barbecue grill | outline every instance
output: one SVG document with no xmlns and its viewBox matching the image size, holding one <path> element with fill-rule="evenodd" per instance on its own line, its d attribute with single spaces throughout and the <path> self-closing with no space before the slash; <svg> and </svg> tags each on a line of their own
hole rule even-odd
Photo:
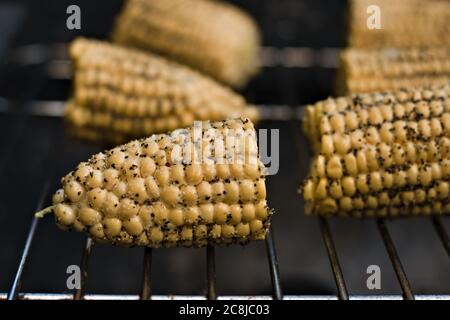
<svg viewBox="0 0 450 320">
<path fill-rule="evenodd" d="M 153 249 L 148 248 L 120 249 L 129 264 L 126 270 L 135 270 L 122 278 L 108 278 L 121 273 L 117 271 L 108 272 L 112 259 L 108 257 L 109 250 L 82 235 L 57 231 L 50 220 L 39 221 L 31 215 L 46 206 L 61 174 L 84 158 L 106 147 L 72 140 L 65 136 L 61 118 L 71 76 L 66 44 L 33 44 L 12 49 L 7 56 L 7 66 L 1 76 L 0 123 L 0 144 L 2 148 L 0 155 L 1 196 L 0 219 L 9 222 L 5 215 L 17 215 L 9 221 L 29 224 L 0 226 L 0 244 L 7 265 L 4 280 L 0 284 L 0 299 L 48 300 L 145 299 L 165 300 L 170 299 L 273 299 L 280 300 L 327 299 L 450 299 L 450 278 L 447 271 L 450 266 L 450 241 L 447 218 L 438 217 L 396 221 L 382 220 L 344 220 L 304 216 L 302 200 L 295 190 L 306 175 L 311 155 L 301 131 L 302 105 L 330 95 L 332 80 L 337 65 L 338 43 L 332 47 L 286 46 L 282 45 L 266 46 L 263 51 L 264 71 L 243 93 L 262 110 L 261 128 L 280 128 L 280 174 L 268 178 L 268 202 L 276 211 L 271 230 L 265 242 L 244 247 L 209 247 L 202 249 Z M 81 287 L 73 291 L 67 290 L 63 285 L 56 286 L 53 278 L 64 279 L 67 260 L 81 267 Z M 366 289 L 366 267 L 371 264 L 379 264 L 382 271 L 382 291 Z M 247 268 L 228 269 L 246 255 L 253 261 L 244 261 Z M 125 288 L 134 287 L 134 293 L 118 292 L 117 287 L 126 280 Z M 170 281 L 170 271 L 185 275 Z M 70 251 L 70 258 L 58 259 L 62 251 Z M 246 285 L 244 278 L 254 273 Z M 169 265 L 182 265 L 165 271 Z M 47 293 L 36 288 L 50 288 Z M 175 292 L 170 291 L 170 286 L 177 286 Z M 304 93 L 314 86 L 316 91 Z M 298 252 L 312 254 L 301 257 Z M 15 253 L 15 247 L 23 249 Z M 186 280 L 186 274 L 193 276 Z M 98 280 L 101 272 L 103 280 Z"/>
</svg>

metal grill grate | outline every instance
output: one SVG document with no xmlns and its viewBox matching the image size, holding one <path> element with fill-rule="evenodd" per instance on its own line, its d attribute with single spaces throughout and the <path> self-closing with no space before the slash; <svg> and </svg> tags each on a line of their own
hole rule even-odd
<svg viewBox="0 0 450 320">
<path fill-rule="evenodd" d="M 33 218 L 10 291 L 6 293 L 0 294 L 0 300 L 10 300 L 19 299 L 34 300 L 55 299 L 62 300 L 73 299 L 77 300 L 84 299 L 119 299 L 123 300 L 148 299 L 243 299 L 273 299 L 277 300 L 306 299 L 402 299 L 450 299 L 450 295 L 414 295 L 405 272 L 388 228 L 388 221 L 381 219 L 376 220 L 377 229 L 381 237 L 402 291 L 402 296 L 389 295 L 363 296 L 349 294 L 340 263 L 328 219 L 317 217 L 323 240 L 330 263 L 331 269 L 337 288 L 337 296 L 289 295 L 283 295 L 274 238 L 272 232 L 268 233 L 265 243 L 267 262 L 270 272 L 272 291 L 272 296 L 218 296 L 216 292 L 216 271 L 215 248 L 211 246 L 205 247 L 207 291 L 206 296 L 186 296 L 152 295 L 152 248 L 143 248 L 143 261 L 141 291 L 138 295 L 91 295 L 85 293 L 86 284 L 89 280 L 88 273 L 90 256 L 95 253 L 95 245 L 91 239 L 87 238 L 81 257 L 80 267 L 82 276 L 80 289 L 75 290 L 74 295 L 66 294 L 26 293 L 21 292 L 21 287 L 23 275 L 26 268 L 33 245 L 34 236 L 39 225 L 39 219 Z M 264 119 L 289 121 L 293 136 L 299 138 L 302 107 L 272 106 L 260 106 Z M 27 106 L 25 116 L 30 117 L 42 115 L 49 116 L 61 116 L 62 102 L 36 101 L 30 101 Z M 450 257 L 450 239 L 439 217 L 434 217 L 430 220 L 446 252 Z M 49 195 L 52 176 L 50 176 L 45 183 L 36 206 L 36 211 L 43 208 L 45 200 Z M 67 64 L 62 61 L 55 61 L 56 65 L 50 65 L 46 70 L 51 70 L 60 77 L 67 77 Z M 4 101 L 0 106 L 0 111 L 6 115 L 17 111 Z M 270 60 L 270 53 L 275 49 L 266 50 L 266 65 L 272 65 L 277 63 Z M 300 158 L 302 147 L 296 138 L 296 151 Z M 329 59 L 324 62 L 324 68 L 334 64 Z M 299 57 L 293 61 L 300 61 L 302 66 L 306 63 Z M 36 48 L 32 46 L 24 50 L 35 50 Z M 306 50 L 302 49 L 297 51 L 300 55 Z M 312 63 L 321 66 L 321 61 Z M 306 161 L 301 161 L 302 165 L 306 167 Z M 333 48 L 325 52 L 335 52 Z M 309 58 L 312 49 L 308 49 Z M 286 92 L 281 87 L 280 92 Z M 289 100 L 285 93 L 284 97 Z M 302 168 L 305 172 L 307 168 Z"/>
</svg>

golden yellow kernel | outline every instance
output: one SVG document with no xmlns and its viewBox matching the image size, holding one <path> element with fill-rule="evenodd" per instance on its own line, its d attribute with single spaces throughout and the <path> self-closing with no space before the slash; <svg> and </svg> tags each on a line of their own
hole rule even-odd
<svg viewBox="0 0 450 320">
<path fill-rule="evenodd" d="M 420 168 L 419 173 L 419 179 L 422 186 L 428 186 L 432 181 L 432 175 L 431 168 L 427 166 Z"/>
<path fill-rule="evenodd" d="M 339 206 L 341 210 L 346 211 L 351 211 L 352 209 L 352 199 L 349 197 L 344 197 L 339 200 Z"/>
<path fill-rule="evenodd" d="M 148 199 L 148 196 L 146 190 L 145 183 L 144 179 L 138 177 L 136 178 L 132 178 L 128 180 L 128 184 L 127 191 L 130 196 L 141 203 Z"/>
<path fill-rule="evenodd" d="M 344 155 L 350 150 L 351 146 L 351 140 L 349 136 L 348 135 L 340 134 L 336 134 L 333 136 L 334 142 L 334 147 L 335 149 L 339 154 Z"/>
<path fill-rule="evenodd" d="M 345 169 L 350 176 L 356 176 L 358 172 L 357 158 L 352 154 L 354 153 L 350 153 L 344 156 L 344 161 Z"/>
<path fill-rule="evenodd" d="M 195 234 L 195 238 L 199 239 L 203 239 L 206 238 L 207 234 L 207 229 L 206 225 L 199 225 L 197 226 L 196 227 L 194 233 Z"/>
<path fill-rule="evenodd" d="M 161 186 L 165 186 L 165 185 L 169 184 L 170 180 L 170 171 L 169 167 L 165 166 L 159 166 L 156 170 L 154 176 L 160 187 Z"/>
<path fill-rule="evenodd" d="M 255 197 L 255 191 L 254 182 L 250 180 L 246 179 L 241 181 L 240 182 L 240 186 L 239 190 L 240 196 L 241 201 L 245 202 L 253 200 Z"/>
<path fill-rule="evenodd" d="M 81 200 L 84 196 L 85 194 L 85 190 L 83 186 L 79 183 L 76 181 L 71 180 L 67 183 L 64 184 L 64 191 L 68 198 L 71 202 L 77 202 Z"/>
<path fill-rule="evenodd" d="M 366 173 L 368 170 L 366 153 L 365 150 L 359 150 L 357 151 L 356 160 L 358 170 L 357 171 L 361 173 Z"/>
<path fill-rule="evenodd" d="M 188 165 L 186 168 L 186 181 L 191 184 L 197 184 L 201 183 L 203 178 L 202 169 L 201 165 L 197 165 L 195 164 L 193 165 Z"/>
<path fill-rule="evenodd" d="M 390 198 L 387 192 L 383 192 L 379 194 L 378 198 L 378 202 L 380 206 L 385 206 L 389 205 L 390 201 Z"/>
<path fill-rule="evenodd" d="M 344 117 L 340 114 L 336 114 L 330 117 L 330 124 L 333 131 L 336 132 L 343 133 L 345 129 L 345 124 Z"/>
<path fill-rule="evenodd" d="M 394 138 L 394 136 L 391 130 L 393 127 L 391 123 L 385 123 L 381 125 L 380 132 L 379 131 L 381 141 L 386 142 L 384 143 L 390 144 L 393 142 Z"/>
<path fill-rule="evenodd" d="M 314 161 L 313 164 L 313 169 L 315 173 L 318 177 L 325 177 L 326 175 L 326 160 L 324 156 L 320 155 L 318 155 Z"/>
<path fill-rule="evenodd" d="M 330 214 L 334 213 L 339 209 L 335 200 L 331 198 L 327 198 L 319 202 L 319 212 L 322 214 Z"/>
<path fill-rule="evenodd" d="M 101 187 L 103 184 L 103 173 L 99 170 L 93 170 L 86 178 L 86 185 L 90 188 L 94 188 Z"/>
<path fill-rule="evenodd" d="M 239 200 L 239 186 L 237 182 L 235 181 L 225 181 L 224 185 L 225 193 L 224 201 L 229 204 L 237 203 Z"/>
<path fill-rule="evenodd" d="M 181 200 L 181 196 L 180 189 L 175 185 L 171 185 L 164 187 L 161 192 L 161 201 L 163 201 L 167 206 L 174 207 L 178 205 Z"/>
<path fill-rule="evenodd" d="M 367 194 L 369 191 L 369 186 L 367 182 L 367 175 L 365 174 L 359 174 L 357 177 L 356 181 L 356 185 L 359 192 L 363 194 Z"/>
<path fill-rule="evenodd" d="M 119 208 L 117 213 L 120 218 L 124 219 L 128 219 L 138 214 L 139 207 L 133 200 L 126 198 L 120 200 Z"/>
<path fill-rule="evenodd" d="M 168 215 L 169 221 L 176 226 L 182 226 L 184 223 L 184 216 L 183 212 L 181 208 L 175 208 L 169 210 Z"/>
<path fill-rule="evenodd" d="M 149 232 L 149 240 L 153 243 L 158 243 L 162 242 L 164 238 L 164 234 L 163 233 L 159 227 L 152 227 Z"/>
<path fill-rule="evenodd" d="M 228 223 L 231 218 L 231 214 L 230 209 L 228 205 L 224 203 L 218 203 L 214 205 L 214 219 L 217 224 L 223 224 Z"/>
<path fill-rule="evenodd" d="M 70 225 L 74 223 L 76 218 L 76 214 L 75 209 L 70 206 L 65 204 L 59 203 L 61 204 L 57 204 L 54 208 L 54 212 L 56 217 L 59 222 L 65 225 Z"/>
<path fill-rule="evenodd" d="M 161 225 L 163 224 L 167 221 L 168 217 L 168 210 L 163 203 L 156 203 L 154 205 L 153 203 L 154 222 L 157 224 Z"/>
<path fill-rule="evenodd" d="M 330 188 L 330 195 L 335 199 L 339 199 L 343 196 L 343 192 L 340 180 L 335 180 L 331 183 Z"/>
<path fill-rule="evenodd" d="M 54 204 L 58 204 L 63 202 L 64 200 L 65 194 L 63 189 L 59 189 L 53 194 L 52 199 L 52 203 Z"/>
<path fill-rule="evenodd" d="M 234 237 L 235 235 L 235 230 L 234 226 L 230 225 L 222 225 L 221 228 L 221 233 L 222 237 L 226 239 L 230 239 Z M 257 221 L 259 220 L 254 220 Z M 252 231 L 253 233 L 253 230 Z"/>
<path fill-rule="evenodd" d="M 230 165 L 230 171 L 232 176 L 237 179 L 243 179 L 245 175 L 244 170 L 244 168 L 242 164 L 236 164 L 234 163 Z"/>
<path fill-rule="evenodd" d="M 160 190 L 158 185 L 154 177 L 150 176 L 151 177 L 147 177 L 144 181 L 145 186 L 148 194 L 151 199 L 155 199 L 160 197 Z"/>
<path fill-rule="evenodd" d="M 140 161 L 140 169 L 141 177 L 144 178 L 148 177 L 153 175 L 156 169 L 156 167 L 155 163 L 153 159 L 149 157 L 142 157 Z"/>
<path fill-rule="evenodd" d="M 335 155 L 331 157 L 327 164 L 327 175 L 331 178 L 335 179 L 339 179 L 343 176 L 341 161 L 340 157 L 336 155 Z"/>
<path fill-rule="evenodd" d="M 73 226 L 74 230 L 78 232 L 82 232 L 86 230 L 86 226 L 77 219 L 77 220 L 74 221 Z"/>
<path fill-rule="evenodd" d="M 78 217 L 81 223 L 85 224 L 83 225 L 91 226 L 101 221 L 101 214 L 97 211 L 91 208 L 87 207 L 81 207 L 79 211 L 79 215 Z"/>
<path fill-rule="evenodd" d="M 393 174 L 394 180 L 394 185 L 397 187 L 402 187 L 406 185 L 406 172 L 402 170 L 399 170 Z"/>
<path fill-rule="evenodd" d="M 249 223 L 239 223 L 236 227 L 236 235 L 239 237 L 245 237 L 249 235 L 250 233 L 250 227 Z"/>
<path fill-rule="evenodd" d="M 321 153 L 328 157 L 332 155 L 334 152 L 334 146 L 333 139 L 332 135 L 324 135 L 322 136 L 321 149 Z"/>
<path fill-rule="evenodd" d="M 441 199 L 445 199 L 448 197 L 449 193 L 449 183 L 445 181 L 440 181 L 437 187 L 437 191 L 438 195 Z"/>
<path fill-rule="evenodd" d="M 245 222 L 249 222 L 254 219 L 255 219 L 256 215 L 256 209 L 254 205 L 249 203 L 245 204 L 244 204 L 242 208 L 242 221 Z"/>
<path fill-rule="evenodd" d="M 378 131 L 376 127 L 370 127 L 367 130 L 366 134 L 365 132 L 365 138 L 367 142 L 373 145 L 375 145 L 380 142 L 380 137 Z"/>
<path fill-rule="evenodd" d="M 108 169 L 107 169 L 103 172 L 104 184 L 105 188 L 109 191 L 112 191 L 115 185 L 118 181 L 119 173 L 116 169 L 110 168 Z"/>
<path fill-rule="evenodd" d="M 346 128 L 350 130 L 354 130 L 358 128 L 359 124 L 358 119 L 356 113 L 352 111 L 348 111 L 345 115 L 345 124 Z"/>
<path fill-rule="evenodd" d="M 213 190 L 212 189 L 211 184 L 205 181 L 202 181 L 197 187 L 197 193 L 199 198 L 201 202 L 207 202 L 211 201 L 212 197 Z"/>
<path fill-rule="evenodd" d="M 263 179 L 258 179 L 256 182 L 255 192 L 256 196 L 257 199 L 262 200 L 266 198 L 266 189 L 265 180 Z"/>
<path fill-rule="evenodd" d="M 141 234 L 143 232 L 143 228 L 141 220 L 138 216 L 134 216 L 128 219 L 127 219 L 123 222 L 123 226 L 128 233 L 133 236 L 137 236 Z"/>
<path fill-rule="evenodd" d="M 367 166 L 369 171 L 374 171 L 378 170 L 378 153 L 375 146 L 369 145 L 368 145 L 366 149 L 366 156 Z"/>
<path fill-rule="evenodd" d="M 350 133 L 351 145 L 352 148 L 354 149 L 358 149 L 362 148 L 365 142 L 364 133 L 362 132 L 363 131 L 359 129 Z"/>
<path fill-rule="evenodd" d="M 98 210 L 102 210 L 102 208 L 106 199 L 107 194 L 107 190 L 101 189 L 97 187 L 97 188 L 90 190 L 87 194 L 87 199 L 91 207 Z"/>
<path fill-rule="evenodd" d="M 314 199 L 319 200 L 326 198 L 328 191 L 328 179 L 326 178 L 321 178 L 318 183 L 316 187 L 314 195 Z"/>
<path fill-rule="evenodd" d="M 209 203 L 208 204 L 204 204 L 200 205 L 200 216 L 202 220 L 202 222 L 209 224 L 214 222 L 214 205 Z"/>
<path fill-rule="evenodd" d="M 116 196 L 120 198 L 121 197 L 125 195 L 127 191 L 127 185 L 126 183 L 122 181 L 118 181 L 114 186 L 114 187 L 112 190 L 112 191 Z"/>
<path fill-rule="evenodd" d="M 227 164 L 217 164 L 216 167 L 217 174 L 218 178 L 225 180 L 225 179 L 229 179 L 231 175 L 229 165 Z"/>
<path fill-rule="evenodd" d="M 368 196 L 367 199 L 367 207 L 373 209 L 379 208 L 378 207 L 378 199 L 376 197 L 372 196 Z"/>
<path fill-rule="evenodd" d="M 189 241 L 193 239 L 193 229 L 190 227 L 183 226 L 182 230 L 180 235 L 182 240 L 187 241 L 185 240 Z"/>
<path fill-rule="evenodd" d="M 105 232 L 104 234 L 103 226 L 101 223 L 97 223 L 89 228 L 89 232 L 92 237 L 97 239 L 101 239 L 105 237 Z"/>
</svg>

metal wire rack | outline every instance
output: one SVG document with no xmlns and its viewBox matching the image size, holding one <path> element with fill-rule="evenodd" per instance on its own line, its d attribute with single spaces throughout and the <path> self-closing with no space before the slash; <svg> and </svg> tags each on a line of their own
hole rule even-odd
<svg viewBox="0 0 450 320">
<path fill-rule="evenodd" d="M 337 295 L 283 295 L 277 256 L 274 239 L 272 232 L 268 233 L 265 243 L 268 267 L 270 271 L 272 290 L 272 296 L 218 296 L 216 292 L 216 271 L 215 248 L 211 246 L 205 247 L 207 291 L 206 296 L 198 295 L 152 295 L 152 248 L 143 248 L 143 258 L 141 282 L 141 290 L 139 294 L 129 295 L 113 295 L 85 294 L 86 284 L 89 280 L 88 274 L 90 257 L 95 253 L 95 243 L 87 237 L 81 256 L 80 266 L 81 270 L 81 286 L 72 294 L 56 293 L 27 293 L 21 291 L 23 277 L 33 246 L 33 240 L 40 221 L 33 217 L 15 276 L 8 293 L 0 293 L 0 300 L 13 300 L 17 299 L 30 300 L 96 300 L 100 299 L 135 300 L 139 299 L 144 300 L 152 299 L 159 300 L 178 299 L 209 300 L 262 299 L 287 300 L 307 300 L 311 299 L 324 300 L 372 299 L 376 300 L 391 299 L 421 300 L 436 299 L 450 299 L 450 295 L 415 295 L 412 290 L 395 245 L 391 237 L 386 218 L 375 220 L 378 230 L 402 291 L 402 295 L 350 295 L 344 277 L 329 222 L 327 218 L 318 217 L 317 219 L 330 264 L 330 268 L 336 284 Z M 260 107 L 264 119 L 289 121 L 292 132 L 295 136 L 300 135 L 299 124 L 302 112 L 301 106 L 295 108 L 284 106 L 265 105 Z M 48 116 L 61 116 L 62 102 L 56 101 L 28 101 L 26 108 L 19 110 L 25 117 Z M 334 49 L 322 50 L 327 58 L 323 60 L 311 60 L 312 49 L 297 49 L 291 48 L 288 52 L 291 58 L 289 66 L 297 64 L 301 66 L 320 65 L 327 67 L 333 67 L 333 59 L 329 59 Z M 444 249 L 450 257 L 450 238 L 444 227 L 440 217 L 432 217 L 431 221 Z M 56 77 L 69 77 L 66 60 L 55 60 L 48 67 L 49 73 Z M 35 208 L 37 212 L 42 209 L 50 191 L 49 185 L 54 177 L 50 174 L 45 182 Z M 273 48 L 265 48 L 265 62 L 267 66 L 281 64 L 280 53 Z M 10 101 L 0 99 L 0 112 L 7 116 L 17 111 Z M 31 56 L 24 53 L 28 50 L 43 50 L 38 45 L 20 49 L 23 57 Z M 296 151 L 300 156 L 301 145 L 296 143 Z M 26 95 L 27 99 L 33 97 L 33 91 Z M 20 61 L 24 64 L 31 63 L 25 60 Z M 57 45 L 58 52 L 62 49 Z M 307 59 L 301 58 L 306 54 Z"/>
</svg>

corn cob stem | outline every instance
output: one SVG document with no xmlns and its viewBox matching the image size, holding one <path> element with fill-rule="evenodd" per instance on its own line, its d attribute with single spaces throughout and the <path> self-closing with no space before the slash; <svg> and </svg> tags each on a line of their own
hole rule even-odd
<svg viewBox="0 0 450 320">
<path fill-rule="evenodd" d="M 37 218 L 42 218 L 46 215 L 52 212 L 53 212 L 55 206 L 53 205 L 51 206 L 49 206 L 35 213 L 34 216 Z"/>
</svg>

